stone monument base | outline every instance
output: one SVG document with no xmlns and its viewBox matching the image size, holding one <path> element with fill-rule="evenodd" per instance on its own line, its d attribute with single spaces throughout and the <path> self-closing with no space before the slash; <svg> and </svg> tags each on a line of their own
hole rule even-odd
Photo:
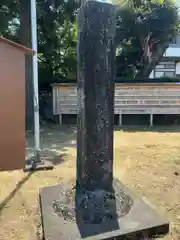
<svg viewBox="0 0 180 240">
<path fill-rule="evenodd" d="M 168 222 L 159 216 L 154 209 L 152 209 L 149 205 L 139 198 L 128 189 L 119 181 L 115 179 L 113 186 L 115 197 L 115 203 L 112 198 L 112 203 L 108 209 L 111 209 L 112 215 L 102 209 L 108 205 L 104 203 L 103 208 L 96 206 L 96 210 L 100 208 L 99 214 L 95 211 L 98 216 L 106 216 L 105 220 L 98 218 L 93 219 L 93 223 L 89 217 L 87 221 L 82 218 L 83 212 L 79 204 L 77 211 L 76 210 L 78 199 L 82 199 L 82 195 L 71 186 L 73 185 L 59 185 L 45 188 L 40 190 L 40 200 L 44 239 L 47 240 L 74 240 L 85 239 L 89 240 L 114 239 L 146 239 L 146 237 L 155 237 L 167 234 L 169 230 L 169 226 Z M 93 204 L 88 205 L 89 210 L 91 214 L 91 206 L 94 209 L 93 201 L 89 201 Z M 102 203 L 104 200 L 104 192 L 103 197 Z M 117 214 L 113 214 L 115 210 Z M 111 216 L 108 220 L 107 216 Z M 92 216 L 89 213 L 88 216 Z M 80 218 L 79 215 L 82 215 Z"/>
</svg>

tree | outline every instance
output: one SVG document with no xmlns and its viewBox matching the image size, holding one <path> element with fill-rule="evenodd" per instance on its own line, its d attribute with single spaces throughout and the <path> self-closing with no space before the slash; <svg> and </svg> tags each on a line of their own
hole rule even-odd
<svg viewBox="0 0 180 240">
<path fill-rule="evenodd" d="M 31 4 L 29 0 L 19 0 L 20 11 L 19 12 L 20 26 L 17 32 L 17 35 L 21 44 L 29 48 L 32 48 L 31 35 Z M 34 114 L 33 107 L 33 87 L 32 68 L 32 56 L 30 55 L 26 55 L 25 62 L 25 73 L 26 93 L 26 129 L 30 129 L 29 130 L 33 128 L 33 118 Z"/>
<path fill-rule="evenodd" d="M 172 3 L 168 0 L 153 1 L 153 0 L 146 1 L 136 0 L 131 0 L 131 1 L 120 6 L 117 10 L 117 32 L 116 36 L 117 50 L 117 76 L 123 77 L 138 78 L 142 78 L 149 77 L 150 74 L 163 55 L 166 49 L 173 38 L 177 33 L 179 20 L 178 15 L 177 7 Z"/>
<path fill-rule="evenodd" d="M 176 6 L 168 0 L 127 0 L 126 3 L 122 3 L 123 0 L 117 0 L 119 6 L 117 6 L 117 32 L 116 36 L 117 50 L 117 76 L 121 77 L 138 78 L 148 77 L 150 73 L 162 56 L 170 42 L 177 32 L 178 26 L 178 16 Z M 63 0 L 37 0 L 38 34 L 39 77 L 40 89 L 46 82 L 48 86 L 54 81 L 66 77 L 76 78 L 76 53 L 77 35 L 76 14 L 80 4 L 80 0 L 73 0 L 69 1 Z M 0 33 L 10 38 L 27 46 L 31 46 L 29 33 L 30 27 L 29 20 L 30 13 L 29 0 L 1 0 L 0 11 L 1 22 L 0 23 Z M 26 11 L 22 10 L 26 6 Z"/>
<path fill-rule="evenodd" d="M 42 85 L 46 79 L 49 83 L 49 81 L 53 81 L 60 78 L 67 77 L 72 73 L 76 79 L 76 50 L 77 36 L 76 15 L 80 2 L 76 0 L 66 1 L 67 0 L 55 1 L 48 1 L 44 2 L 39 0 L 38 3 L 38 38 L 39 42 L 38 49 L 39 56 L 40 80 Z"/>
<path fill-rule="evenodd" d="M 37 0 L 38 45 L 39 71 L 39 80 L 40 90 L 46 82 L 48 86 L 54 81 L 60 78 L 70 76 L 70 74 L 76 77 L 76 47 L 77 37 L 76 16 L 76 12 L 80 4 L 78 0 L 67 1 L 65 0 Z M 2 0 L 0 7 L 0 14 L 2 21 L 0 24 L 0 32 L 3 36 L 20 43 L 31 48 L 31 36 L 30 13 L 30 0 Z M 28 127 L 32 128 L 33 111 L 33 106 L 32 69 L 32 61 L 31 56 L 27 56 L 26 59 L 26 121 Z"/>
<path fill-rule="evenodd" d="M 15 38 L 16 36 L 16 29 L 18 26 L 18 20 L 17 22 L 19 7 L 19 1 L 17 0 L 1 0 L 0 7 L 0 20 L 1 18 L 0 25 L 0 35 L 6 36 L 10 36 Z"/>
</svg>

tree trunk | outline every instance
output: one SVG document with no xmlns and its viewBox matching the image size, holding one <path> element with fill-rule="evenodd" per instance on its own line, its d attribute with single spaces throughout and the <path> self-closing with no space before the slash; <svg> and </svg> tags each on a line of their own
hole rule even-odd
<svg viewBox="0 0 180 240">
<path fill-rule="evenodd" d="M 25 63 L 26 69 L 25 73 L 26 89 L 26 129 L 29 130 L 33 129 L 33 88 L 32 69 L 32 57 L 31 55 L 27 55 L 25 61 L 27 62 Z M 26 46 L 27 47 L 31 48 L 32 47 L 31 38 L 31 10 L 30 1 L 28 0 L 21 0 L 20 3 L 21 10 L 20 13 L 20 40 L 21 44 Z"/>
<path fill-rule="evenodd" d="M 163 45 L 158 44 L 158 46 L 156 46 L 156 52 L 155 50 L 153 54 L 152 52 L 152 57 L 150 62 L 147 62 L 142 65 L 142 68 L 141 68 L 136 76 L 136 79 L 143 78 L 148 78 L 152 71 L 156 66 L 163 56 L 164 53 L 168 46 L 168 44 L 163 44 Z"/>
</svg>

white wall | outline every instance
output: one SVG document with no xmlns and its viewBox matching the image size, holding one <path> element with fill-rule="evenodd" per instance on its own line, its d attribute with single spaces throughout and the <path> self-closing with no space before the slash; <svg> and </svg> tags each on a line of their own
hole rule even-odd
<svg viewBox="0 0 180 240">
<path fill-rule="evenodd" d="M 167 49 L 164 54 L 164 56 L 169 57 L 179 57 L 180 55 L 180 48 L 178 47 L 171 47 L 171 44 Z"/>
<path fill-rule="evenodd" d="M 176 74 L 180 74 L 180 62 L 177 62 L 176 65 Z"/>
<path fill-rule="evenodd" d="M 150 75 L 149 78 L 154 78 L 154 70 L 153 70 Z"/>
</svg>

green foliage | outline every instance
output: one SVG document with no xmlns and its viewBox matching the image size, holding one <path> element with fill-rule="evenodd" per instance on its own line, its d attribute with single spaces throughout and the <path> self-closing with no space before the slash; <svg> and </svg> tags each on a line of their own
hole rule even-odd
<svg viewBox="0 0 180 240">
<path fill-rule="evenodd" d="M 39 0 L 38 7 L 38 44 L 39 60 L 40 70 L 49 72 L 56 78 L 58 77 L 67 76 L 71 73 L 76 73 L 76 49 L 77 29 L 75 23 L 77 10 L 79 6 L 79 2 L 75 0 L 68 1 L 64 0 L 58 1 L 48 1 L 44 2 Z"/>
<path fill-rule="evenodd" d="M 117 75 L 121 77 L 148 77 L 152 70 L 160 59 L 171 41 L 176 34 L 177 34 L 179 21 L 177 9 L 175 5 L 168 0 L 163 0 L 155 1 L 151 0 L 147 1 L 135 0 L 130 0 L 123 3 L 120 1 L 119 7 L 117 10 L 117 33 L 116 37 L 117 51 Z"/>
<path fill-rule="evenodd" d="M 162 77 L 159 79 L 162 81 L 177 82 L 180 82 L 180 77 L 164 77 L 166 76 Z"/>
<path fill-rule="evenodd" d="M 169 43 L 177 32 L 178 26 L 178 16 L 176 6 L 168 0 L 117 0 L 117 32 L 116 36 L 117 52 L 117 77 L 136 78 L 134 77 L 146 78 L 162 56 Z M 80 0 L 73 0 L 69 1 L 65 0 L 37 0 L 38 32 L 38 50 L 40 84 L 49 83 L 59 78 L 76 78 L 76 55 L 77 33 L 76 17 L 78 9 L 80 5 Z M 1 0 L 0 9 L 0 34 L 19 42 L 29 45 L 28 38 L 26 32 L 22 35 L 22 30 L 26 28 L 20 22 L 22 11 L 22 3 L 30 0 Z M 25 38 L 23 42 L 21 38 Z"/>
<path fill-rule="evenodd" d="M 0 35 L 9 36 L 7 35 L 12 35 L 12 36 L 16 35 L 16 28 L 18 25 L 17 20 L 16 20 L 18 16 L 19 6 L 19 1 L 17 0 L 1 0 L 0 3 Z"/>
<path fill-rule="evenodd" d="M 46 82 L 51 83 L 52 79 L 56 79 L 60 77 L 71 76 L 76 78 L 76 53 L 77 31 L 76 20 L 77 10 L 80 5 L 80 0 L 73 0 L 69 1 L 63 0 L 37 0 L 37 6 L 38 40 L 39 78 L 40 76 L 40 84 Z M 22 20 L 22 25 L 20 28 L 20 21 L 21 15 L 24 10 L 24 6 L 30 5 L 23 2 L 31 0 L 1 0 L 0 9 L 0 19 L 3 21 L 0 21 L 0 35 L 4 35 L 3 36 L 24 44 L 28 46 L 30 43 L 25 43 L 28 39 L 26 36 L 27 31 L 23 28 L 31 27 L 27 26 Z M 22 29 L 24 37 L 21 35 Z M 23 37 L 26 39 L 20 39 Z"/>
</svg>

